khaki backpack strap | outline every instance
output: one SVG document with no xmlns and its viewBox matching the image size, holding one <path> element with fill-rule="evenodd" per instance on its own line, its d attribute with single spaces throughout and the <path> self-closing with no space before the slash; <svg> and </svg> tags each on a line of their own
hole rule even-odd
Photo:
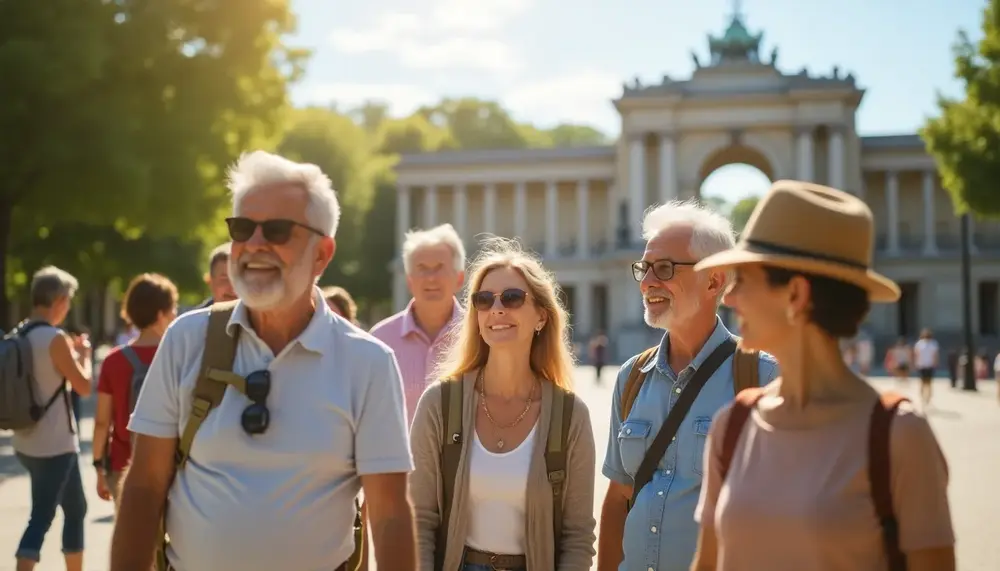
<svg viewBox="0 0 1000 571">
<path fill-rule="evenodd" d="M 731 409 L 723 437 L 723 446 L 721 464 L 721 481 L 725 482 L 740 437 L 747 420 L 750 414 L 764 393 L 763 388 L 755 387 L 746 389 L 737 394 Z"/>
<path fill-rule="evenodd" d="M 442 569 L 451 510 L 462 447 L 463 389 L 464 379 L 448 379 L 441 383 L 442 408 L 444 424 L 442 433 L 441 462 L 442 494 L 442 508 L 440 521 L 437 532 L 437 543 L 435 551 L 436 569 Z"/>
<path fill-rule="evenodd" d="M 891 426 L 900 404 L 909 399 L 892 392 L 883 394 L 873 408 L 870 423 L 868 453 L 869 475 L 871 496 L 882 531 L 883 543 L 887 558 L 889 571 L 905 571 L 907 567 L 906 557 L 900 548 L 898 522 L 895 516 L 892 499 L 891 480 L 891 452 L 890 448 Z"/>
<path fill-rule="evenodd" d="M 232 373 L 239 337 L 240 327 L 235 327 L 232 337 L 227 332 L 227 326 L 238 301 L 212 304 L 206 335 L 205 347 L 199 372 L 192 394 L 191 414 L 185 426 L 178 445 L 176 460 L 178 469 L 182 468 L 188 459 L 195 435 L 208 414 L 221 403 L 229 383 L 218 379 L 227 377 L 226 373 Z"/>
<path fill-rule="evenodd" d="M 621 417 L 623 421 L 627 418 L 631 410 L 633 404 L 645 380 L 646 375 L 641 370 L 655 355 L 658 350 L 658 346 L 654 346 L 641 353 L 632 365 L 622 393 L 622 402 Z"/>
<path fill-rule="evenodd" d="M 733 357 L 733 378 L 734 394 L 738 394 L 745 389 L 759 387 L 759 351 L 755 350 L 746 350 L 739 346 Z"/>
<path fill-rule="evenodd" d="M 552 489 L 553 509 L 553 524 L 554 540 L 557 547 L 556 551 L 557 565 L 563 522 L 563 494 L 566 477 L 566 465 L 569 433 L 575 402 L 573 394 L 555 386 L 553 392 L 553 397 L 545 457 L 548 480 Z"/>
</svg>

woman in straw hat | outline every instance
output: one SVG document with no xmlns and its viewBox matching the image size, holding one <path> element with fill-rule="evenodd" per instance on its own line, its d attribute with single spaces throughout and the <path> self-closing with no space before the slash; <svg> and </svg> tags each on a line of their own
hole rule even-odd
<svg viewBox="0 0 1000 571">
<path fill-rule="evenodd" d="M 882 395 L 844 363 L 837 341 L 855 335 L 872 302 L 895 302 L 900 295 L 898 285 L 870 269 L 873 231 L 872 214 L 864 202 L 841 191 L 802 182 L 779 180 L 757 206 L 736 248 L 704 259 L 695 269 L 731 268 L 736 278 L 725 298 L 740 320 L 744 345 L 773 354 L 780 364 L 782 376 L 763 388 L 746 390 L 715 416 L 706 446 L 705 479 L 695 516 L 702 526 L 692 570 L 897 571 L 954 571 L 954 539 L 947 496 L 948 473 L 945 460 L 927 420 L 893 395 Z"/>
</svg>

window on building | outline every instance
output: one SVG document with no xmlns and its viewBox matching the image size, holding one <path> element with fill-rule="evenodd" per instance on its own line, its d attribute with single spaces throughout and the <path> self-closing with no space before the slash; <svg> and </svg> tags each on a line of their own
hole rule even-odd
<svg viewBox="0 0 1000 571">
<path fill-rule="evenodd" d="M 978 288 L 978 304 L 979 314 L 978 319 L 980 335 L 996 336 L 1000 331 L 1000 282 L 994 281 L 984 281 L 979 283 Z"/>
</svg>

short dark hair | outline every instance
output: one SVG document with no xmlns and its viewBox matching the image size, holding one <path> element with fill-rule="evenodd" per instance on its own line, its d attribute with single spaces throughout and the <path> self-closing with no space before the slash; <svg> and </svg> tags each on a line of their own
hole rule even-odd
<svg viewBox="0 0 1000 571">
<path fill-rule="evenodd" d="M 338 286 L 329 286 L 323 289 L 323 296 L 325 300 L 331 303 L 338 308 L 341 314 L 348 320 L 353 323 L 357 324 L 357 307 L 355 302 L 347 290 Z"/>
<path fill-rule="evenodd" d="M 176 307 L 178 299 L 178 292 L 176 287 L 170 279 L 160 274 L 145 273 L 135 277 L 130 283 L 125 295 L 123 306 L 123 318 L 140 330 L 151 326 L 156 323 L 161 313 L 172 310 Z"/>
<path fill-rule="evenodd" d="M 870 310 L 870 304 L 868 292 L 856 285 L 828 277 L 765 265 L 764 268 L 768 283 L 772 286 L 780 286 L 788 284 L 794 276 L 801 276 L 810 283 L 812 307 L 809 318 L 821 329 L 833 337 L 848 338 L 857 335 L 861 324 Z"/>
<path fill-rule="evenodd" d="M 209 276 L 213 276 L 213 271 L 216 266 L 216 264 L 220 262 L 227 263 L 231 254 L 231 242 L 228 242 L 213 249 L 209 257 L 209 261 L 208 272 Z"/>
</svg>

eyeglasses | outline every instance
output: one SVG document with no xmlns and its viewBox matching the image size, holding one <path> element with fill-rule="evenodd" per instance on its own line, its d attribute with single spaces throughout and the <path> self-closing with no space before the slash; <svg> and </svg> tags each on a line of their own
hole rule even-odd
<svg viewBox="0 0 1000 571">
<path fill-rule="evenodd" d="M 296 226 L 303 228 L 319 236 L 325 236 L 326 234 L 310 226 L 288 219 L 270 219 L 259 222 L 245 217 L 231 217 L 225 219 L 228 227 L 230 237 L 233 242 L 243 243 L 249 241 L 256 231 L 257 227 L 261 227 L 263 236 L 266 241 L 275 245 L 283 245 L 289 241 Z"/>
<path fill-rule="evenodd" d="M 493 307 L 498 296 L 502 306 L 507 309 L 517 309 L 523 306 L 527 298 L 527 292 L 516 288 L 509 288 L 498 294 L 488 291 L 479 291 L 474 293 L 471 298 L 475 308 L 480 311 L 487 311 L 493 308 Z"/>
<path fill-rule="evenodd" d="M 251 373 L 245 377 L 245 394 L 253 402 L 242 411 L 241 424 L 243 429 L 247 434 L 254 435 L 263 434 L 269 426 L 270 416 L 269 410 L 266 405 L 266 400 L 269 395 L 271 384 L 270 372 L 266 370 L 259 370 Z"/>
<path fill-rule="evenodd" d="M 694 266 L 697 262 L 677 262 L 666 259 L 651 262 L 643 261 L 636 261 L 631 265 L 632 273 L 634 280 L 638 282 L 642 281 L 650 269 L 652 269 L 654 276 L 661 281 L 667 281 L 674 277 L 676 266 Z"/>
</svg>

